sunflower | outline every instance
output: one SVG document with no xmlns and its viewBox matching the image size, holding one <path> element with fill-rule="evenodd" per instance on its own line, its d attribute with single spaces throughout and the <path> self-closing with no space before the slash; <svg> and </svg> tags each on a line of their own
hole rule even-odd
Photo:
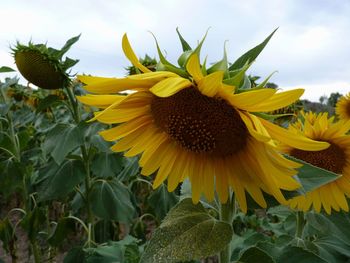
<svg viewBox="0 0 350 263">
<path fill-rule="evenodd" d="M 68 58 L 68 57 L 63 61 L 62 57 L 77 40 L 79 39 L 80 35 L 68 40 L 61 50 L 54 49 L 43 44 L 34 44 L 30 42 L 26 45 L 19 43 L 12 49 L 16 65 L 19 71 L 26 80 L 42 89 L 47 89 L 51 90 L 56 89 L 62 89 L 70 83 L 70 76 L 68 70 L 79 61 Z"/>
<path fill-rule="evenodd" d="M 343 121 L 335 122 L 334 117 L 328 118 L 328 113 L 322 113 L 316 114 L 311 112 L 309 113 L 302 113 L 303 121 L 299 119 L 295 124 L 291 125 L 289 129 L 296 133 L 300 133 L 311 139 L 330 143 L 330 148 L 319 151 L 306 151 L 287 146 L 281 146 L 284 152 L 294 157 L 302 160 L 313 165 L 338 174 L 343 175 L 337 179 L 303 195 L 292 198 L 289 202 L 291 208 L 307 211 L 313 207 L 315 211 L 320 212 L 322 207 L 330 215 L 332 208 L 336 211 L 344 210 L 349 211 L 348 202 L 347 204 L 346 196 L 350 195 L 350 137 L 346 133 L 350 127 L 350 121 Z"/>
<path fill-rule="evenodd" d="M 99 133 L 106 141 L 118 141 L 110 148 L 116 152 L 125 152 L 125 156 L 129 157 L 142 154 L 139 163 L 142 168 L 141 173 L 146 176 L 156 173 L 153 188 L 159 187 L 167 178 L 168 191 L 172 191 L 187 177 L 191 180 L 193 202 L 197 203 L 203 193 L 209 201 L 214 199 L 215 188 L 221 202 L 225 204 L 229 195 L 229 187 L 233 190 L 242 210 L 246 211 L 247 207 L 245 191 L 249 193 L 260 206 L 267 207 L 262 191 L 269 193 L 282 203 L 286 201 L 280 190 L 295 190 L 301 186 L 293 177 L 299 164 L 286 159 L 275 150 L 275 140 L 279 140 L 295 148 L 306 150 L 319 150 L 328 147 L 328 143 L 316 142 L 288 131 L 261 118 L 250 112 L 268 112 L 284 107 L 298 99 L 304 91 L 300 89 L 277 93 L 275 89 L 265 88 L 241 92 L 229 81 L 233 79 L 227 70 L 206 70 L 205 63 L 201 65 L 199 59 L 199 48 L 187 52 L 187 58 L 182 69 L 167 65 L 161 68 L 170 69 L 153 72 L 140 63 L 131 47 L 126 35 L 123 35 L 122 45 L 125 55 L 135 67 L 143 73 L 123 78 L 109 78 L 86 76 L 78 76 L 79 80 L 85 84 L 85 88 L 90 94 L 78 98 L 82 103 L 103 109 L 95 113 L 93 120 L 108 124 L 121 124 Z M 125 96 L 116 93 L 130 89 L 135 92 Z"/>
<path fill-rule="evenodd" d="M 350 93 L 349 93 L 346 95 L 341 97 L 337 103 L 336 106 L 336 113 L 339 117 L 340 119 L 345 120 L 350 120 Z"/>
</svg>

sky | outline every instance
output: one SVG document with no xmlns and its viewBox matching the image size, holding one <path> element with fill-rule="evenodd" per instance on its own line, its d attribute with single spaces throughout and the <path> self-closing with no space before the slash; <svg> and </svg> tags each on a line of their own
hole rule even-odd
<svg viewBox="0 0 350 263">
<path fill-rule="evenodd" d="M 243 1 L 227 0 L 113 0 L 98 1 L 94 0 L 64 0 L 58 1 L 36 0 L 0 0 L 0 66 L 15 67 L 10 48 L 18 41 L 25 44 L 30 40 L 35 43 L 45 43 L 55 48 L 61 48 L 66 40 L 81 33 L 81 38 L 66 55 L 72 58 L 77 58 L 81 61 L 72 69 L 72 73 L 84 73 L 98 76 L 121 77 L 125 75 L 125 67 L 130 65 L 122 52 L 121 43 L 122 35 L 126 33 L 137 55 L 141 58 L 146 54 L 157 58 L 155 42 L 150 32 L 156 36 L 161 48 L 166 54 L 167 59 L 175 64 L 182 50 L 176 32 L 176 26 L 190 45 L 194 47 L 210 27 L 201 55 L 208 56 L 208 62 L 216 62 L 222 58 L 225 41 L 229 61 L 233 62 L 246 51 L 263 41 L 275 28 L 279 28 L 267 46 L 249 70 L 249 74 L 265 77 L 274 71 L 279 71 L 270 79 L 283 90 L 295 88 L 304 88 L 305 92 L 302 98 L 317 101 L 321 96 L 336 92 L 343 94 L 350 92 L 350 0 L 247 0 Z M 0 79 L 12 75 L 1 73 Z"/>
</svg>

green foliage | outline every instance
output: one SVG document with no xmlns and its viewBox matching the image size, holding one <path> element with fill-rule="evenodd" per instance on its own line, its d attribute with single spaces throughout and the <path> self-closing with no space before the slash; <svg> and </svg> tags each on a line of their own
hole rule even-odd
<svg viewBox="0 0 350 263">
<path fill-rule="evenodd" d="M 135 211 L 130 199 L 130 193 L 127 187 L 125 186 L 116 179 L 108 180 L 104 180 L 100 179 L 95 182 L 90 195 L 93 212 L 99 217 L 105 219 L 111 220 L 115 220 L 126 223 L 131 221 L 133 219 Z"/>
<path fill-rule="evenodd" d="M 147 263 L 155 263 L 185 261 L 187 260 L 198 259 L 216 254 L 223 249 L 230 241 L 232 237 L 232 228 L 230 224 L 218 220 L 211 216 L 201 204 L 194 205 L 191 199 L 184 199 L 171 210 L 165 218 L 160 226 L 155 232 L 142 257 L 140 262 Z"/>
</svg>

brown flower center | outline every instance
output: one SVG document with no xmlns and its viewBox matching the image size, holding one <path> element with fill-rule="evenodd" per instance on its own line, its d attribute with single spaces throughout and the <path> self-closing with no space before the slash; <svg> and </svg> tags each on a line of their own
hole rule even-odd
<svg viewBox="0 0 350 263">
<path fill-rule="evenodd" d="M 295 149 L 291 151 L 290 155 L 307 162 L 313 165 L 338 174 L 341 174 L 345 165 L 346 161 L 345 154 L 344 150 L 337 145 L 330 142 L 330 147 L 324 150 L 318 151 L 306 151 Z"/>
<path fill-rule="evenodd" d="M 246 146 L 249 133 L 244 123 L 236 110 L 223 99 L 208 97 L 202 94 L 194 87 L 183 90 L 170 97 L 162 98 L 154 96 L 151 105 L 151 110 L 156 124 L 160 127 L 182 146 L 188 150 L 198 153 L 207 153 L 212 155 L 221 157 L 231 155 L 239 152 Z"/>
</svg>

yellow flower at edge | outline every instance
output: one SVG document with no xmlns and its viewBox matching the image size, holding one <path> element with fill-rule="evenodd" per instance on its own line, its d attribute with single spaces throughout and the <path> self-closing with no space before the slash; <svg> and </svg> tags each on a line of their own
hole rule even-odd
<svg viewBox="0 0 350 263">
<path fill-rule="evenodd" d="M 346 95 L 341 97 L 337 103 L 336 106 L 336 113 L 339 117 L 340 119 L 345 120 L 350 120 L 350 93 L 349 93 Z"/>
<path fill-rule="evenodd" d="M 117 152 L 125 152 L 125 156 L 129 157 L 141 154 L 139 163 L 142 168 L 141 173 L 146 176 L 156 173 L 154 188 L 158 187 L 167 179 L 168 190 L 173 191 L 187 176 L 191 182 L 193 203 L 197 203 L 203 192 L 208 200 L 213 200 L 215 189 L 222 204 L 227 201 L 231 187 L 243 211 L 247 210 L 245 191 L 261 206 L 266 207 L 262 191 L 272 194 L 281 204 L 286 202 L 281 190 L 295 190 L 301 186 L 293 177 L 299 164 L 286 159 L 276 151 L 275 139 L 281 141 L 292 147 L 305 150 L 319 150 L 328 147 L 328 143 L 316 142 L 295 134 L 271 123 L 251 113 L 272 111 L 286 106 L 298 99 L 304 91 L 300 89 L 277 93 L 275 89 L 264 88 L 235 94 L 235 87 L 223 83 L 224 71 L 218 71 L 208 74 L 200 64 L 196 51 L 188 58 L 185 68 L 190 77 L 186 78 L 169 71 L 152 72 L 140 63 L 130 45 L 125 34 L 122 43 L 124 53 L 131 63 L 143 73 L 122 78 L 109 78 L 85 76 L 78 76 L 79 80 L 86 84 L 85 89 L 92 94 L 78 98 L 82 103 L 101 108 L 100 112 L 95 112 L 94 120 L 109 124 L 121 124 L 112 128 L 99 132 L 106 141 L 117 141 L 111 149 Z M 133 90 L 134 93 L 124 96 L 117 93 L 126 90 Z"/>
<path fill-rule="evenodd" d="M 318 151 L 305 151 L 284 145 L 280 147 L 285 153 L 307 162 L 313 165 L 341 175 L 343 175 L 337 179 L 303 195 L 292 198 L 289 202 L 290 207 L 303 211 L 307 211 L 312 208 L 319 213 L 322 207 L 330 215 L 332 208 L 336 211 L 344 210 L 348 212 L 349 209 L 346 197 L 350 195 L 350 136 L 344 134 L 350 129 L 350 121 L 345 122 L 343 121 L 335 122 L 333 117 L 329 118 L 327 113 L 316 114 L 311 112 L 303 114 L 304 122 L 300 120 L 288 128 L 296 133 L 301 133 L 311 139 L 330 143 L 330 147 L 324 150 Z"/>
</svg>

